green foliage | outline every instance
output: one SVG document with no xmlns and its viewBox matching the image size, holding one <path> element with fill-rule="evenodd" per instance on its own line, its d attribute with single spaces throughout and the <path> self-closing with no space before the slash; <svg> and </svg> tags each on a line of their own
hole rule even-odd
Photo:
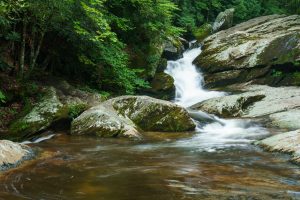
<svg viewBox="0 0 300 200">
<path fill-rule="evenodd" d="M 272 76 L 275 77 L 280 77 L 284 75 L 285 74 L 281 71 L 275 70 L 275 68 L 272 72 Z"/>
<path fill-rule="evenodd" d="M 5 103 L 6 99 L 6 97 L 2 91 L 0 89 L 0 104 L 3 103 Z"/>
<path fill-rule="evenodd" d="M 87 105 L 85 104 L 75 104 L 73 105 L 72 105 L 68 107 L 69 111 L 68 113 L 68 117 L 73 120 L 74 119 L 76 118 L 83 112 L 87 109 Z"/>
</svg>

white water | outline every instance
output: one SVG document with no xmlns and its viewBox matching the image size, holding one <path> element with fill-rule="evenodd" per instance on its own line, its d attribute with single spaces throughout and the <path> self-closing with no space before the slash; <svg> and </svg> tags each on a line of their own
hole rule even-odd
<svg viewBox="0 0 300 200">
<path fill-rule="evenodd" d="M 174 83 L 176 88 L 175 102 L 180 105 L 184 107 L 188 107 L 207 99 L 215 97 L 220 97 L 226 94 L 222 92 L 208 91 L 203 88 L 203 84 L 204 80 L 202 75 L 192 63 L 195 59 L 201 52 L 201 47 L 186 51 L 183 55 L 183 58 L 176 61 L 168 61 L 168 65 L 165 72 L 173 77 L 175 81 Z"/>
<path fill-rule="evenodd" d="M 199 148 L 199 150 L 212 151 L 222 148 L 237 146 L 244 146 L 258 138 L 268 134 L 266 129 L 254 124 L 250 121 L 237 119 L 227 120 L 214 117 L 216 121 L 202 126 L 199 124 L 196 131 L 200 133 L 188 140 L 183 140 L 176 143 L 176 146 Z M 227 95 L 224 92 L 210 91 L 204 89 L 203 86 L 204 79 L 202 74 L 197 69 L 193 62 L 197 56 L 201 53 L 201 48 L 194 48 L 196 49 L 189 50 L 184 53 L 183 58 L 176 61 L 169 61 L 165 72 L 172 76 L 175 81 L 176 92 L 175 103 L 176 103 L 186 108 L 195 104 L 211 98 Z"/>
</svg>

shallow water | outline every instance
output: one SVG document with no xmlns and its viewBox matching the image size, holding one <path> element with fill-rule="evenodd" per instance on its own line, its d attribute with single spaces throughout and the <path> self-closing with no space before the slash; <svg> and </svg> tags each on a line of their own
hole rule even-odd
<svg viewBox="0 0 300 200">
<path fill-rule="evenodd" d="M 280 155 L 267 153 L 249 144 L 231 147 L 224 147 L 212 152 L 200 148 L 195 145 L 188 145 L 187 140 L 197 140 L 202 133 L 194 134 L 189 133 L 183 134 L 171 134 L 148 133 L 145 141 L 135 142 L 116 139 L 100 139 L 89 137 L 76 137 L 64 135 L 57 136 L 50 140 L 35 145 L 46 151 L 55 152 L 54 156 L 47 159 L 42 159 L 29 163 L 24 167 L 7 174 L 0 179 L 0 199 L 66 199 L 113 200 L 154 199 L 158 200 L 199 199 L 300 199 L 300 167 L 287 162 L 285 157 Z"/>
</svg>

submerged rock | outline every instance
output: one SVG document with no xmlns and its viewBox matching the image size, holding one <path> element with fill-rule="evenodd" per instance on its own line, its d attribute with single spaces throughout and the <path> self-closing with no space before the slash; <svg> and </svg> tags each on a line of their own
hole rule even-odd
<svg viewBox="0 0 300 200">
<path fill-rule="evenodd" d="M 277 69 L 281 67 L 284 69 L 288 66 L 300 60 L 300 16 L 296 15 L 291 16 L 277 15 L 270 15 L 256 18 L 240 24 L 226 30 L 217 33 L 210 36 L 204 40 L 203 45 L 202 52 L 195 61 L 195 64 L 201 68 L 205 75 L 207 87 L 215 87 L 251 81 L 252 80 L 260 79 L 260 84 L 269 82 L 268 77 L 272 75 L 273 67 Z"/>
<path fill-rule="evenodd" d="M 145 96 L 121 96 L 107 101 L 98 106 L 92 108 L 86 111 L 72 122 L 71 134 L 77 135 L 90 134 L 107 137 L 117 137 L 121 136 L 139 138 L 140 136 L 139 131 L 177 132 L 184 131 L 190 131 L 195 129 L 195 125 L 193 121 L 186 110 L 175 104 L 166 101 L 160 100 Z"/>
<path fill-rule="evenodd" d="M 228 9 L 223 12 L 219 13 L 219 14 L 216 19 L 214 23 L 212 28 L 213 32 L 217 32 L 232 27 L 233 23 L 234 11 L 236 10 L 233 8 L 229 9 Z"/>
<path fill-rule="evenodd" d="M 292 160 L 300 164 L 300 130 L 296 130 L 296 131 L 289 132 L 276 135 L 263 140 L 255 143 L 258 145 L 270 151 L 277 152 L 292 154 L 293 158 Z"/>
<path fill-rule="evenodd" d="M 32 150 L 29 146 L 12 142 L 7 140 L 0 140 L 0 171 L 6 170 L 17 166 L 23 162 L 24 161 L 30 159 L 34 156 L 34 154 Z"/>
</svg>

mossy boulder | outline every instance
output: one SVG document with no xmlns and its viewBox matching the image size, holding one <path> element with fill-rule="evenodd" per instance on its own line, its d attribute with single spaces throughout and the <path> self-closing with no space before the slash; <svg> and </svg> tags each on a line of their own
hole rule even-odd
<svg viewBox="0 0 300 200">
<path fill-rule="evenodd" d="M 194 31 L 193 29 L 193 34 L 197 41 L 200 42 L 201 42 L 210 35 L 212 34 L 212 25 L 207 23 L 205 24 L 204 24 L 198 28 L 197 27 Z"/>
<path fill-rule="evenodd" d="M 57 95 L 56 91 L 53 87 L 49 87 L 51 88 L 46 89 L 45 94 L 41 100 L 36 104 L 30 112 L 23 117 L 19 119 L 10 126 L 10 130 L 12 134 L 13 139 L 20 137 L 22 138 L 30 136 L 30 135 L 46 129 L 48 127 L 55 121 L 67 115 L 67 111 L 64 108 L 64 106 L 59 99 Z"/>
<path fill-rule="evenodd" d="M 12 168 L 16 167 L 22 163 L 23 161 L 28 160 L 34 157 L 34 152 L 29 146 L 12 142 L 7 140 L 0 140 L 0 171 L 3 171 Z"/>
<path fill-rule="evenodd" d="M 175 91 L 174 80 L 171 76 L 163 72 L 156 74 L 151 82 L 150 86 L 151 86 L 150 92 L 153 96 L 157 98 L 166 100 L 170 100 L 174 99 L 175 95 Z"/>
<path fill-rule="evenodd" d="M 117 112 L 121 115 L 130 119 L 140 128 L 145 131 L 173 132 L 190 131 L 195 129 L 195 125 L 193 121 L 190 117 L 187 111 L 183 108 L 173 103 L 145 96 L 123 96 L 109 100 L 107 103 L 111 104 Z"/>
<path fill-rule="evenodd" d="M 104 102 L 100 105 L 89 109 L 82 114 L 72 122 L 71 134 L 76 135 L 94 135 L 104 137 L 119 137 L 140 138 L 143 131 L 174 132 L 191 131 L 195 129 L 195 125 L 193 121 L 186 110 L 175 104 L 166 101 L 160 100 L 145 96 L 121 96 Z"/>
<path fill-rule="evenodd" d="M 280 66 L 284 67 L 293 65 L 296 66 L 297 60 L 300 56 L 300 16 L 296 15 L 291 16 L 279 15 L 271 15 L 256 18 L 240 24 L 228 29 L 221 31 L 210 36 L 203 41 L 202 53 L 198 56 L 194 62 L 208 78 L 210 83 L 206 86 L 212 87 L 219 84 L 218 82 L 221 76 L 224 81 L 224 85 L 246 82 L 259 79 L 260 83 L 269 82 L 268 77 L 272 75 L 270 72 Z M 244 74 L 242 76 L 237 75 L 237 72 Z M 249 72 L 252 75 L 244 78 Z M 238 76 L 233 78 L 232 73 Z M 295 69 L 296 67 L 289 67 Z"/>
<path fill-rule="evenodd" d="M 102 99 L 99 95 L 88 92 L 82 91 L 75 88 L 65 81 L 63 80 L 54 79 L 45 83 L 48 85 L 44 88 L 44 93 L 40 100 L 36 103 L 28 113 L 21 117 L 11 124 L 9 130 L 10 134 L 8 135 L 9 139 L 16 140 L 30 139 L 34 135 L 47 129 L 60 123 L 60 126 L 68 128 L 70 125 L 70 121 L 77 117 L 84 111 L 93 106 L 102 102 Z"/>
</svg>

